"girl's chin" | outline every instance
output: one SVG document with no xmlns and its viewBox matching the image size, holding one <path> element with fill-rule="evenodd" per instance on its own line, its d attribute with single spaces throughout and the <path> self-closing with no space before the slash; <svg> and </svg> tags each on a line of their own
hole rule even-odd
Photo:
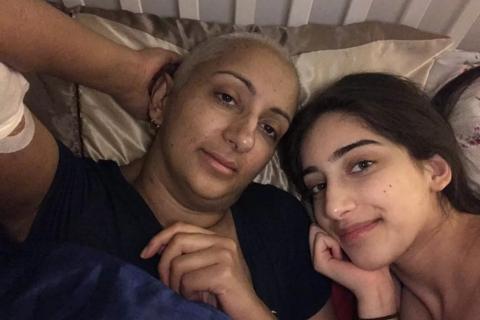
<svg viewBox="0 0 480 320">
<path fill-rule="evenodd" d="M 379 258 L 375 259 L 375 257 L 368 256 L 362 255 L 349 255 L 351 262 L 358 267 L 364 270 L 371 271 L 378 270 L 389 265 L 391 264 L 389 262 Z"/>
</svg>

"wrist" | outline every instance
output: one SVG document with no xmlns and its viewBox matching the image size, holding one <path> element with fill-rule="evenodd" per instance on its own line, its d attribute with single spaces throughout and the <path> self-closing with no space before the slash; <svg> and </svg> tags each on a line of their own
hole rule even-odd
<svg viewBox="0 0 480 320">
<path fill-rule="evenodd" d="M 267 320 L 274 320 L 278 319 L 278 314 L 274 311 L 271 310 L 256 296 L 248 302 L 238 303 L 238 305 L 240 308 L 239 310 L 235 310 L 227 308 L 231 310 L 222 310 L 230 316 L 232 320 L 256 319 Z"/>
<path fill-rule="evenodd" d="M 357 305 L 358 315 L 360 319 L 374 319 L 379 318 L 381 319 L 387 315 L 391 316 L 396 314 L 397 308 L 394 284 L 390 285 L 383 288 L 376 288 L 367 292 L 364 292 L 360 295 L 356 295 L 357 299 Z M 390 319 L 396 319 L 394 317 Z"/>
<path fill-rule="evenodd" d="M 395 313 L 379 317 L 371 318 L 358 318 L 358 320 L 398 320 L 399 318 L 399 314 L 400 313 L 396 312 Z"/>
<path fill-rule="evenodd" d="M 129 48 L 122 48 L 123 52 L 112 68 L 109 74 L 110 78 L 106 83 L 110 86 L 105 91 L 114 97 L 121 97 L 133 93 L 139 93 L 140 89 L 148 80 L 145 79 L 146 75 L 144 71 L 145 67 L 142 63 L 142 60 L 137 51 Z"/>
</svg>

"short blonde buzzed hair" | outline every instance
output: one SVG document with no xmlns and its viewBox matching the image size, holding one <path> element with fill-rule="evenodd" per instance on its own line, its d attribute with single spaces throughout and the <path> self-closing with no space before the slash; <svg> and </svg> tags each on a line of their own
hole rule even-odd
<svg viewBox="0 0 480 320">
<path fill-rule="evenodd" d="M 294 65 L 288 50 L 273 39 L 261 34 L 249 32 L 236 32 L 210 38 L 193 48 L 184 58 L 176 72 L 174 78 L 174 91 L 178 90 L 187 82 L 191 75 L 199 65 L 216 59 L 229 50 L 240 41 L 244 41 L 256 43 L 273 51 L 291 67 L 295 74 L 296 80 L 300 88 L 298 73 Z"/>
</svg>

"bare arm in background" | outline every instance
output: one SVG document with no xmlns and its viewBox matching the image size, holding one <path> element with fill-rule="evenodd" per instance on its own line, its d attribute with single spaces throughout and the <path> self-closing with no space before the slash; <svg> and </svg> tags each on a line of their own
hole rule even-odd
<svg viewBox="0 0 480 320">
<path fill-rule="evenodd" d="M 111 95 L 124 106 L 127 111 L 138 118 L 145 118 L 147 114 L 148 96 L 148 86 L 154 74 L 166 63 L 174 62 L 177 58 L 176 54 L 161 49 L 133 50 L 115 43 L 91 31 L 41 0 L 2 0 L 0 14 L 0 61 L 13 69 L 23 72 L 34 72 L 47 73 L 103 91 Z M 49 131 L 35 118 L 35 131 L 33 139 L 24 149 L 11 153 L 0 153 L 0 215 L 0 226 L 9 237 L 17 241 L 23 241 L 28 234 L 37 209 L 52 182 L 58 162 L 58 152 L 56 143 Z M 23 129 L 23 120 L 10 135 L 14 135 Z M 2 106 L 0 100 L 0 113 Z"/>
</svg>

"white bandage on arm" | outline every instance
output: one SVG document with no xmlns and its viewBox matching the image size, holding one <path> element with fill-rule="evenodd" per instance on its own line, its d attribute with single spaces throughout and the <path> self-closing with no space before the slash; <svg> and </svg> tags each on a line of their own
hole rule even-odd
<svg viewBox="0 0 480 320">
<path fill-rule="evenodd" d="M 25 106 L 23 102 L 24 97 L 29 87 L 28 83 L 21 74 L 0 63 L 0 153 L 10 153 L 18 151 L 24 148 L 30 143 L 33 138 L 35 126 L 32 116 Z M 22 121 L 25 118 L 22 130 L 14 135 L 9 136 L 18 126 Z"/>
</svg>

